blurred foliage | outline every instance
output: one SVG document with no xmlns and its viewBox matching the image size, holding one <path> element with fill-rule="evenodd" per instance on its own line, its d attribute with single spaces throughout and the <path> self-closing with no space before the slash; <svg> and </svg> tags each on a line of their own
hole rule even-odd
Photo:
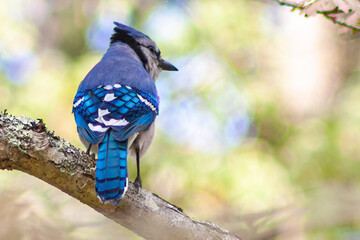
<svg viewBox="0 0 360 240">
<path fill-rule="evenodd" d="M 61 0 L 17 0 L 4 3 L 0 9 L 0 108 L 16 115 L 21 114 L 42 119 L 61 137 L 82 148 L 71 112 L 73 98 L 80 82 L 101 57 L 108 45 L 114 20 L 137 27 L 153 38 L 161 49 L 164 57 L 180 69 L 178 73 L 162 73 L 157 81 L 161 101 L 156 136 L 151 148 L 142 161 L 143 187 L 178 205 L 195 218 L 213 221 L 247 239 L 356 239 L 360 237 L 359 190 L 360 149 L 357 144 L 360 138 L 360 112 L 356 110 L 360 101 L 359 54 L 360 44 L 356 41 L 346 41 L 337 35 L 336 26 L 325 20 L 299 17 L 274 2 L 237 0 L 138 1 L 100 0 L 79 1 Z M 140 239 L 135 235 L 39 180 L 18 172 L 11 173 L 1 172 L 0 177 L 0 212 L 2 216 L 0 239 Z M 130 179 L 135 177 L 135 164 L 130 161 Z"/>
</svg>

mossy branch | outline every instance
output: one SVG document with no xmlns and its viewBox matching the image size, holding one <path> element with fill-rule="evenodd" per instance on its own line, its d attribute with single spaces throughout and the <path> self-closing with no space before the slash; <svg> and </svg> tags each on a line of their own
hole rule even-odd
<svg viewBox="0 0 360 240">
<path fill-rule="evenodd" d="M 103 204 L 98 200 L 94 188 L 95 167 L 96 161 L 81 150 L 73 146 L 68 142 L 56 136 L 51 131 L 47 131 L 43 122 L 22 116 L 16 117 L 4 113 L 0 117 L 0 169 L 11 170 L 16 169 L 41 179 L 66 193 L 111 219 L 146 239 L 162 240 L 205 239 L 221 239 L 234 240 L 240 238 L 217 226 L 213 223 L 198 221 L 188 216 L 179 208 L 144 189 L 136 189 L 131 182 L 125 196 L 116 206 L 111 204 Z"/>
</svg>

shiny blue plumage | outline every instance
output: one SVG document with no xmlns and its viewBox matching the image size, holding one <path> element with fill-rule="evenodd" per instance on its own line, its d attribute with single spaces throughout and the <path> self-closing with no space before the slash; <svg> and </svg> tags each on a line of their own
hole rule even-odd
<svg viewBox="0 0 360 240">
<path fill-rule="evenodd" d="M 122 85 L 143 90 L 154 96 L 157 96 L 157 92 L 154 81 L 145 69 L 143 65 L 134 55 L 134 51 L 124 43 L 118 42 L 111 45 L 101 60 L 88 74 L 79 86 L 78 91 L 83 91 L 95 88 L 101 85 L 103 86 L 108 85 L 113 85 L 118 83 Z"/>
<path fill-rule="evenodd" d="M 73 113 L 74 113 L 78 132 L 81 137 L 92 144 L 99 144 L 98 157 L 96 175 L 96 192 L 103 202 L 121 198 L 126 187 L 127 177 L 126 161 L 127 155 L 127 139 L 135 133 L 146 130 L 155 119 L 158 112 L 158 108 L 159 102 L 154 82 L 139 62 L 131 58 L 131 53 L 127 47 L 120 42 L 111 46 L 100 62 L 93 68 L 80 85 L 74 100 Z M 121 51 L 121 54 L 116 54 L 117 51 Z M 121 166 L 121 168 L 113 167 L 115 166 Z M 132 71 L 128 71 L 131 66 Z"/>
<path fill-rule="evenodd" d="M 103 201 L 106 201 L 112 199 L 116 199 L 124 193 L 128 183 L 127 180 L 127 141 L 116 141 L 112 134 L 113 131 L 108 131 L 103 139 L 99 145 L 98 157 L 96 169 L 96 181 L 95 183 L 96 191 Z"/>
<path fill-rule="evenodd" d="M 74 100 L 73 109 L 78 132 L 81 140 L 89 151 L 98 151 L 98 158 L 96 168 L 96 180 L 95 184 L 97 194 L 103 202 L 115 202 L 122 197 L 126 190 L 128 181 L 127 172 L 127 161 L 128 149 L 136 155 L 137 169 L 136 186 L 141 187 L 140 170 L 139 166 L 140 158 L 148 149 L 154 135 L 154 121 L 159 111 L 159 100 L 154 81 L 162 70 L 177 71 L 175 67 L 161 57 L 160 51 L 152 40 L 144 34 L 130 27 L 115 22 L 114 32 L 110 39 L 110 46 L 100 62 L 91 70 L 80 84 Z"/>
<path fill-rule="evenodd" d="M 121 198 L 125 188 L 127 187 L 126 183 L 127 171 L 126 167 L 127 147 L 127 139 L 132 135 L 137 132 L 146 130 L 155 119 L 158 112 L 158 98 L 145 91 L 118 84 L 113 85 L 99 86 L 95 88 L 78 92 L 75 97 L 73 110 L 79 135 L 92 144 L 99 144 L 98 157 L 96 175 L 96 190 L 100 198 L 105 202 L 111 199 L 117 199 Z M 124 121 L 124 124 L 112 124 L 108 121 Z M 110 113 L 101 116 L 101 111 L 105 111 Z M 95 131 L 94 127 L 98 129 L 102 131 Z M 121 166 L 118 170 L 115 166 Z M 91 129 L 90 124 L 94 128 Z"/>
<path fill-rule="evenodd" d="M 79 134 L 93 144 L 99 143 L 100 140 L 105 136 L 105 132 L 92 131 L 89 127 L 89 123 L 96 126 L 100 126 L 103 128 L 110 128 L 116 131 L 113 134 L 117 141 L 123 141 L 135 133 L 146 129 L 155 119 L 158 112 L 158 98 L 144 91 L 126 86 L 122 86 L 118 88 L 113 87 L 111 90 L 105 90 L 106 86 L 99 86 L 93 89 L 78 92 L 75 97 L 74 104 L 83 98 L 83 99 L 76 107 L 72 107 L 74 112 Z M 123 119 L 130 123 L 123 126 L 106 125 L 101 123 L 97 120 L 99 117 L 99 109 L 107 109 L 110 113 L 102 117 L 107 121 L 114 119 L 119 120 Z M 116 98 L 113 100 L 108 102 L 104 101 L 104 97 L 108 94 L 112 94 Z M 142 101 L 140 100 L 139 96 L 154 106 L 154 109 L 152 109 Z"/>
</svg>

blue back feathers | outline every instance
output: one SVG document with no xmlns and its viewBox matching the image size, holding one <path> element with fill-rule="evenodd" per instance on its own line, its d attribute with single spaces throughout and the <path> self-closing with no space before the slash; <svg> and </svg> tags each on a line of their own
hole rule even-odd
<svg viewBox="0 0 360 240">
<path fill-rule="evenodd" d="M 108 50 L 101 60 L 87 75 L 78 88 L 78 92 L 95 88 L 101 85 L 109 85 L 120 84 L 126 86 L 128 86 L 146 91 L 157 97 L 157 93 L 154 81 L 144 68 L 143 64 L 134 51 L 128 45 L 118 42 L 110 46 Z"/>
<path fill-rule="evenodd" d="M 137 132 L 146 130 L 155 119 L 158 112 L 158 97 L 147 92 L 118 84 L 113 85 L 99 86 L 95 88 L 78 92 L 75 97 L 74 101 L 73 110 L 77 125 L 78 133 L 90 143 L 99 145 L 96 175 L 96 192 L 103 202 L 120 199 L 126 190 L 128 181 L 127 174 L 127 139 L 132 135 Z"/>
<path fill-rule="evenodd" d="M 117 141 L 123 141 L 135 133 L 141 131 L 146 130 L 149 125 L 154 121 L 158 112 L 158 98 L 145 91 L 132 88 L 128 86 L 123 86 L 118 83 L 113 86 L 109 85 L 103 86 L 99 86 L 93 89 L 78 92 L 75 97 L 74 101 L 73 110 L 78 129 L 79 134 L 92 144 L 97 144 L 102 140 L 109 129 L 114 130 L 113 135 Z"/>
<path fill-rule="evenodd" d="M 121 42 L 121 38 L 130 40 L 140 36 L 147 37 L 147 36 L 129 27 L 116 23 L 117 26 L 114 35 L 113 42 L 104 56 L 101 60 L 89 73 L 81 83 L 74 100 L 73 111 L 79 135 L 92 144 L 99 144 L 98 158 L 96 168 L 96 190 L 98 195 L 103 202 L 115 201 L 121 198 L 125 192 L 128 185 L 127 170 L 127 139 L 135 133 L 146 130 L 155 119 L 159 111 L 159 101 L 154 81 L 145 69 L 139 55 L 124 41 Z"/>
</svg>

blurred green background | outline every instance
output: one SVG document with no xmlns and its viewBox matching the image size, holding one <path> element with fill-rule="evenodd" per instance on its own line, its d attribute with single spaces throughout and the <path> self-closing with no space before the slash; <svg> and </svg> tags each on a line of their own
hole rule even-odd
<svg viewBox="0 0 360 240">
<path fill-rule="evenodd" d="M 272 1 L 216 0 L 129 1 L 115 0 L 2 0 L 0 10 L 0 109 L 8 109 L 8 113 L 44 119 L 49 129 L 76 146 L 84 149 L 79 140 L 71 111 L 73 98 L 80 82 L 106 51 L 115 20 L 130 25 L 148 34 L 162 50 L 162 56 L 179 68 L 180 72 L 162 73 L 157 81 L 161 102 L 155 140 L 142 162 L 143 187 L 182 207 L 186 213 L 198 219 L 212 221 L 246 239 L 325 239 L 360 239 L 360 145 L 360 122 L 359 41 L 345 39 L 338 34 L 338 26 L 320 17 L 307 19 Z M 0 176 L 0 239 L 95 239 L 100 240 L 141 238 L 47 184 L 23 173 L 1 171 Z M 135 164 L 132 160 L 129 164 L 131 181 L 135 178 Z"/>
</svg>

